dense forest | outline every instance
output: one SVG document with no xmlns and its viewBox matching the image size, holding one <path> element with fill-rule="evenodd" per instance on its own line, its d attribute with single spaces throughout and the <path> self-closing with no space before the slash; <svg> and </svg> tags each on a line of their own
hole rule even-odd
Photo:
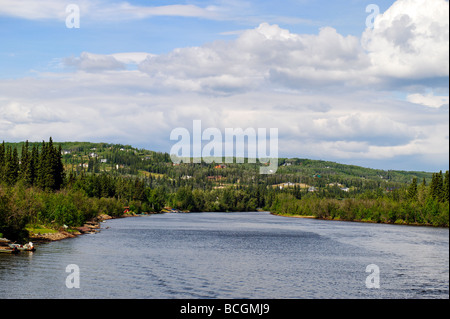
<svg viewBox="0 0 450 319">
<path fill-rule="evenodd" d="M 126 209 L 138 214 L 164 211 L 173 208 L 185 211 L 254 211 L 258 209 L 269 210 L 276 214 L 314 216 L 318 218 L 405 224 L 431 225 L 449 227 L 449 180 L 448 171 L 435 173 L 376 170 L 331 162 L 305 159 L 279 159 L 279 168 L 275 175 L 259 175 L 259 163 L 230 164 L 210 163 L 189 163 L 176 165 L 172 163 L 169 154 L 134 148 L 128 145 L 79 142 L 54 143 L 50 137 L 49 142 L 33 143 L 1 143 L 0 148 L 0 235 L 15 240 L 26 240 L 30 229 L 41 227 L 55 229 L 76 227 L 103 213 L 113 216 L 121 216 Z"/>
</svg>

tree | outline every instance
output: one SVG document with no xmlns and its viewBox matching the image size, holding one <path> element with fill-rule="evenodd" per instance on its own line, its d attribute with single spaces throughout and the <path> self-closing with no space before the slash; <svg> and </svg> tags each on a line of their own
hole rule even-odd
<svg viewBox="0 0 450 319">
<path fill-rule="evenodd" d="M 19 161 L 18 157 L 17 148 L 13 148 L 9 146 L 8 145 L 5 157 L 5 161 L 4 170 L 5 168 L 4 178 L 7 184 L 11 186 L 15 184 L 18 178 L 19 174 Z"/>
<path fill-rule="evenodd" d="M 444 193 L 443 198 L 445 202 L 449 202 L 450 187 L 449 182 L 449 171 L 446 171 L 445 176 L 444 174 L 443 189 Z"/>
<path fill-rule="evenodd" d="M 158 186 L 158 187 L 154 189 L 148 188 L 146 189 L 147 193 L 147 200 L 154 211 L 157 212 L 161 211 L 164 207 L 166 199 L 166 191 L 163 186 Z"/>
<path fill-rule="evenodd" d="M 39 153 L 38 149 L 36 145 L 34 145 L 32 149 L 30 159 L 28 164 L 26 176 L 27 180 L 25 182 L 29 185 L 35 185 L 37 177 L 37 168 L 39 157 Z"/>
<path fill-rule="evenodd" d="M 26 185 L 30 186 L 32 185 L 30 175 L 29 177 L 32 157 L 29 151 L 29 145 L 28 140 L 27 140 L 22 148 L 22 150 L 20 162 L 20 170 L 19 179 L 23 181 Z"/>
<path fill-rule="evenodd" d="M 180 187 L 177 192 L 176 195 L 177 204 L 178 204 L 180 209 L 191 211 L 194 210 L 195 206 L 194 198 L 192 193 L 192 189 L 188 186 L 184 186 L 186 187 Z"/>
<path fill-rule="evenodd" d="M 65 175 L 64 171 L 64 167 L 62 161 L 61 150 L 61 146 L 58 148 L 54 147 L 53 143 L 51 136 L 48 143 L 42 142 L 42 147 L 41 152 L 38 159 L 37 172 L 36 176 L 37 178 L 37 186 L 45 190 L 55 191 L 60 189 L 63 184 Z"/>
<path fill-rule="evenodd" d="M 432 198 L 433 199 L 438 201 L 439 202 L 443 202 L 444 200 L 445 195 L 444 188 L 442 171 L 438 172 L 440 173 L 434 173 L 432 177 L 432 180 L 430 186 L 430 194 Z"/>
<path fill-rule="evenodd" d="M 408 189 L 407 196 L 408 200 L 412 201 L 416 201 L 418 196 L 417 179 L 418 178 L 413 178 L 412 182 L 409 187 Z"/>
<path fill-rule="evenodd" d="M 54 179 L 55 181 L 54 190 L 59 190 L 62 186 L 64 183 L 65 175 L 64 166 L 62 162 L 62 148 L 60 144 L 59 147 L 53 149 L 52 164 L 53 166 L 54 164 Z"/>
</svg>

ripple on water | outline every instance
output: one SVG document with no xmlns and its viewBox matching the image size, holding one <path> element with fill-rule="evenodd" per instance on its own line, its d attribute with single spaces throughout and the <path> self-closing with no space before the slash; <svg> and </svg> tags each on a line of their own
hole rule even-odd
<svg viewBox="0 0 450 319">
<path fill-rule="evenodd" d="M 421 227 L 403 227 L 284 218 L 264 213 L 169 214 L 107 221 L 108 228 L 96 234 L 40 245 L 34 255 L 0 256 L 0 297 L 27 298 L 448 298 L 448 230 L 437 230 Z M 373 263 L 380 267 L 381 289 L 369 289 L 365 288 L 366 266 Z M 68 264 L 77 264 L 80 269 L 80 289 L 67 289 L 65 282 L 67 275 L 65 268 Z"/>
</svg>

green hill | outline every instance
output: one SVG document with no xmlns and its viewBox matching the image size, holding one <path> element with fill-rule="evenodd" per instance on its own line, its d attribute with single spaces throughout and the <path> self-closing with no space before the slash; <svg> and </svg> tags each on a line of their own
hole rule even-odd
<svg viewBox="0 0 450 319">
<path fill-rule="evenodd" d="M 326 161 L 294 158 L 280 158 L 277 172 L 270 175 L 260 175 L 260 163 L 188 163 L 174 164 L 168 154 L 118 144 L 77 142 L 55 143 L 50 138 L 49 142 L 35 143 L 0 143 L 0 232 L 13 238 L 26 238 L 26 231 L 30 226 L 54 228 L 80 226 L 85 222 L 101 214 L 121 216 L 125 210 L 137 213 L 161 212 L 173 208 L 186 211 L 251 211 L 262 209 L 285 215 L 311 215 L 321 218 L 443 226 L 448 226 L 448 211 L 449 183 L 448 172 L 439 173 L 380 170 Z"/>
</svg>

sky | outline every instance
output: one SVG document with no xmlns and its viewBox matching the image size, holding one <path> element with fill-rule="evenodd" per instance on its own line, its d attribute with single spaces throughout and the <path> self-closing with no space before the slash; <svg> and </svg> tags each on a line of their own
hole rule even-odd
<svg viewBox="0 0 450 319">
<path fill-rule="evenodd" d="M 203 129 L 216 128 L 222 132 L 227 128 L 278 128 L 278 156 L 318 159 L 379 169 L 411 170 L 432 172 L 449 169 L 449 2 L 444 0 L 339 0 L 335 1 L 309 0 L 270 1 L 266 0 L 159 1 L 67 0 L 0 0 L 0 139 L 11 142 L 48 140 L 50 136 L 57 142 L 76 141 L 119 143 L 168 153 L 175 142 L 169 138 L 172 131 L 181 127 L 193 132 L 193 121 L 200 120 Z"/>
</svg>

